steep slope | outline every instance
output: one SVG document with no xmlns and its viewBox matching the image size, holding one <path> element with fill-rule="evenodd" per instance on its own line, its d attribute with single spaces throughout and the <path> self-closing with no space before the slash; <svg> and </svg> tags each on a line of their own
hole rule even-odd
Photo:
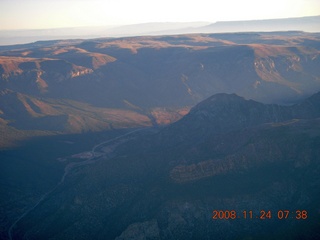
<svg viewBox="0 0 320 240">
<path fill-rule="evenodd" d="M 105 239 L 149 238 L 158 239 L 235 239 L 255 238 L 260 239 L 315 239 L 319 237 L 319 176 L 320 136 L 319 93 L 301 103 L 290 107 L 263 104 L 253 101 L 249 101 L 235 95 L 219 94 L 211 97 L 193 108 L 188 115 L 174 124 L 155 133 L 138 135 L 130 141 L 119 145 L 111 152 L 94 164 L 78 169 L 70 174 L 65 182 L 35 209 L 18 223 L 14 232 L 15 237 L 66 239 L 71 237 Z M 214 219 L 214 210 L 221 211 L 236 211 L 237 217 L 233 219 Z M 278 210 L 290 210 L 289 218 L 279 219 Z M 298 211 L 306 211 L 303 219 L 298 219 Z M 200 141 L 193 141 L 198 134 L 204 138 Z M 273 217 L 268 217 L 262 212 L 270 212 Z M 199 126 L 208 131 L 200 131 Z"/>
<path fill-rule="evenodd" d="M 21 130 L 36 130 L 59 131 L 65 133 L 77 133 L 127 127 L 150 126 L 152 121 L 145 115 L 140 114 L 133 111 L 127 110 L 99 108 L 94 107 L 87 104 L 62 99 L 58 100 L 36 98 L 9 90 L 0 91 L 0 116 L 8 122 L 6 124 Z"/>
<path fill-rule="evenodd" d="M 318 93 L 298 104 L 290 106 L 283 106 L 275 104 L 264 104 L 251 100 L 247 100 L 234 94 L 217 94 L 203 101 L 197 105 L 182 119 L 178 122 L 171 125 L 160 133 L 168 140 L 166 140 L 158 144 L 168 144 L 171 142 L 191 145 L 206 140 L 206 137 L 215 134 L 221 134 L 233 131 L 257 126 L 268 123 L 279 123 L 289 121 L 293 119 L 311 119 L 320 117 L 320 113 L 318 105 L 320 93 Z M 175 136 L 171 135 L 176 132 Z"/>
<path fill-rule="evenodd" d="M 107 108 L 99 108 L 84 103 L 63 99 L 58 99 L 39 98 L 16 92 L 7 89 L 0 91 L 0 149 L 9 148 L 20 144 L 21 139 L 25 141 L 34 137 L 41 136 L 91 132 L 137 127 L 148 127 L 152 125 L 154 120 L 161 119 L 161 116 L 154 117 L 150 114 L 140 113 L 136 111 Z M 177 110 L 172 110 L 162 119 L 170 122 L 179 119 L 183 114 L 176 113 Z M 161 112 L 167 114 L 166 109 Z M 160 112 L 158 109 L 154 114 Z"/>
</svg>

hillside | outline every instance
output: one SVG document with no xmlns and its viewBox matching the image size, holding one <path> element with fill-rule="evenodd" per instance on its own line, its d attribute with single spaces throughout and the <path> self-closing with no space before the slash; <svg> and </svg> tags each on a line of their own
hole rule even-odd
<svg viewBox="0 0 320 240">
<path fill-rule="evenodd" d="M 265 104 L 243 98 L 233 94 L 217 94 L 203 101 L 193 108 L 185 117 L 173 124 L 153 132 L 141 132 L 119 143 L 112 149 L 112 145 L 101 147 L 99 161 L 70 172 L 63 184 L 59 185 L 25 217 L 21 219 L 13 229 L 13 239 L 26 237 L 33 238 L 71 239 L 69 237 L 104 239 L 212 239 L 216 237 L 220 239 L 272 239 L 317 239 L 319 235 L 319 184 L 320 128 L 319 93 L 293 106 L 282 106 L 274 104 Z M 214 210 L 223 210 L 236 211 L 238 217 L 234 219 L 213 219 Z M 277 214 L 279 210 L 290 210 L 290 216 L 280 220 Z M 297 210 L 307 211 L 307 218 L 297 220 Z M 244 218 L 243 211 L 252 211 L 253 217 Z M 271 212 L 272 217 L 264 216 L 262 211 Z"/>
</svg>

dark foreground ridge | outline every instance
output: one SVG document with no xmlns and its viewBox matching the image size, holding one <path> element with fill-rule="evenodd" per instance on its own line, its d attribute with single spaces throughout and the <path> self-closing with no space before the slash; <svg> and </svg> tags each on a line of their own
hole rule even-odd
<svg viewBox="0 0 320 240">
<path fill-rule="evenodd" d="M 12 239 L 173 239 L 319 239 L 320 162 L 320 92 L 300 103 L 290 106 L 282 106 L 274 104 L 265 104 L 245 99 L 234 94 L 217 94 L 201 102 L 179 121 L 164 128 L 139 134 L 110 148 L 106 146 L 99 148 L 102 157 L 93 164 L 80 167 L 69 173 L 68 177 L 42 202 L 16 224 L 12 232 Z M 281 215 L 288 213 L 287 217 Z"/>
</svg>

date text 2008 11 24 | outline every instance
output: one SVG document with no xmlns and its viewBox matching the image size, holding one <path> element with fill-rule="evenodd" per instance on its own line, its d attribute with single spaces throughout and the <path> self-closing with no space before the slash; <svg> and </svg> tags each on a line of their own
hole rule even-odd
<svg viewBox="0 0 320 240">
<path fill-rule="evenodd" d="M 265 211 L 267 210 L 260 210 L 259 213 L 254 213 L 254 211 L 250 210 L 244 210 L 240 212 L 238 212 L 234 210 L 213 210 L 212 213 L 212 219 L 214 220 L 241 219 L 259 219 L 263 220 L 275 218 L 282 220 L 283 219 L 287 219 L 306 220 L 308 217 L 308 212 L 305 210 L 296 210 L 292 211 L 288 210 L 279 210 L 275 212 L 270 211 L 272 210 Z"/>
</svg>

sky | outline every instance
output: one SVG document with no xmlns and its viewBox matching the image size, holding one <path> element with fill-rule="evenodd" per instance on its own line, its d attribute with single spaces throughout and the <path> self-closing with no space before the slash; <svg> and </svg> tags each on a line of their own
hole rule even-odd
<svg viewBox="0 0 320 240">
<path fill-rule="evenodd" d="M 215 0 L 0 0 L 0 30 L 31 29 L 43 29 L 73 27 L 94 26 L 110 26 L 152 22 L 189 22 L 200 21 L 211 22 L 222 21 L 245 20 L 267 19 L 310 16 L 320 15 L 320 0 Z"/>
</svg>

